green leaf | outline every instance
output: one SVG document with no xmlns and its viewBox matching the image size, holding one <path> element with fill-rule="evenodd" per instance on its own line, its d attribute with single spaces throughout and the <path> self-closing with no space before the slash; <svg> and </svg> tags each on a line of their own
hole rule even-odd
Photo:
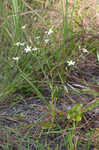
<svg viewBox="0 0 99 150">
<path fill-rule="evenodd" d="M 84 104 L 77 104 L 73 106 L 67 113 L 67 117 L 69 121 L 74 121 L 79 122 L 82 118 L 82 114 L 81 109 L 83 105 Z"/>
<path fill-rule="evenodd" d="M 82 117 L 81 115 L 77 115 L 76 119 L 76 123 L 77 122 L 81 121 Z"/>
</svg>

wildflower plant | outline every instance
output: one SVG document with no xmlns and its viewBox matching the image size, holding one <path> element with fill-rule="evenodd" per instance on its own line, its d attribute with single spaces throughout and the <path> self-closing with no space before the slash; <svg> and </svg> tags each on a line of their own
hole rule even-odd
<svg viewBox="0 0 99 150">
<path fill-rule="evenodd" d="M 50 35 L 54 32 L 53 31 L 51 27 L 47 33 L 49 35 Z"/>
<path fill-rule="evenodd" d="M 18 0 L 12 0 L 7 2 L 8 5 L 5 4 L 5 1 L 0 2 L 3 6 L 1 10 L 3 17 L 0 18 L 2 20 L 4 20 L 3 23 L 0 23 L 0 30 L 2 34 L 2 39 L 0 39 L 0 42 L 3 46 L 0 45 L 1 51 L 1 55 L 0 56 L 2 65 L 1 66 L 1 71 L 4 75 L 4 86 L 0 86 L 1 90 L 0 97 L 7 97 L 17 91 L 19 95 L 22 91 L 22 97 L 28 96 L 29 97 L 33 97 L 38 96 L 43 102 L 47 107 L 50 112 L 50 117 L 51 115 L 50 121 L 46 122 L 42 122 L 41 127 L 43 129 L 56 128 L 56 108 L 58 100 L 60 100 L 60 91 L 62 91 L 61 97 L 64 97 L 64 92 L 69 95 L 68 87 L 64 86 L 67 81 L 66 75 L 68 74 L 68 70 L 64 69 L 67 65 L 67 69 L 69 68 L 70 72 L 74 66 L 75 66 L 76 62 L 74 58 L 76 53 L 74 53 L 76 48 L 80 42 L 75 42 L 74 43 L 75 39 L 69 41 L 69 38 L 77 36 L 77 32 L 75 33 L 72 26 L 73 20 L 73 16 L 75 5 L 72 11 L 70 25 L 69 22 L 69 0 L 62 1 L 63 22 L 62 26 L 60 25 L 58 29 L 53 27 L 54 25 L 49 28 L 49 24 L 45 19 L 45 23 L 43 21 L 45 10 L 41 9 L 34 10 L 34 8 L 40 8 L 40 4 L 36 5 L 33 2 L 33 10 L 31 7 L 32 5 L 27 3 L 23 0 L 22 1 Z M 75 150 L 76 148 L 77 140 L 74 139 L 75 134 L 77 125 L 81 121 L 83 113 L 89 110 L 89 109 L 82 110 L 83 104 L 78 104 L 68 108 L 66 112 L 67 116 L 67 120 L 73 125 L 71 130 L 72 130 L 68 137 L 69 145 L 68 149 L 73 150 L 73 143 L 75 143 Z M 45 87 L 49 87 L 50 84 L 51 93 L 49 97 L 47 94 L 47 98 L 42 94 L 46 94 Z M 88 50 L 85 48 L 81 48 L 83 53 L 88 54 Z M 41 13 L 31 13 L 32 10 L 34 12 L 40 10 Z M 61 112 L 62 116 L 65 115 Z M 31 11 L 27 11 L 28 8 Z M 41 20 L 44 24 L 41 24 Z M 63 88 L 60 88 L 61 84 Z M 86 45 L 82 47 L 87 47 Z M 99 54 L 97 53 L 98 58 Z M 50 103 L 48 99 L 50 99 Z M 40 19 L 36 18 L 39 17 Z M 56 31 L 56 33 L 53 32 Z"/>
<path fill-rule="evenodd" d="M 25 46 L 25 42 L 18 42 L 14 44 L 16 45 L 15 46 L 19 47 L 20 46 Z"/>
<path fill-rule="evenodd" d="M 75 64 L 75 62 L 71 60 L 69 61 L 67 61 L 68 66 L 74 66 Z"/>
<path fill-rule="evenodd" d="M 45 39 L 45 42 L 46 44 L 49 43 L 50 39 L 46 38 L 48 39 Z"/>
<path fill-rule="evenodd" d="M 24 49 L 25 53 L 27 53 L 32 51 L 32 47 L 27 45 L 28 46 Z"/>
<path fill-rule="evenodd" d="M 19 57 L 13 57 L 12 59 L 16 61 L 20 60 L 19 59 Z"/>
<path fill-rule="evenodd" d="M 26 28 L 26 24 L 21 27 L 23 30 Z"/>
</svg>

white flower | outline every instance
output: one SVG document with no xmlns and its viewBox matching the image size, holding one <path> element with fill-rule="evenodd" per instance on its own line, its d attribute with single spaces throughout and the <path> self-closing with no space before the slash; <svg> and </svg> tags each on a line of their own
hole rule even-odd
<svg viewBox="0 0 99 150">
<path fill-rule="evenodd" d="M 88 50 L 84 48 L 82 48 L 82 52 L 84 53 L 88 53 Z"/>
<path fill-rule="evenodd" d="M 79 47 L 79 50 L 81 50 L 81 46 L 79 45 L 78 49 Z"/>
<path fill-rule="evenodd" d="M 37 36 L 36 39 L 40 39 L 40 36 Z"/>
<path fill-rule="evenodd" d="M 84 53 L 89 53 L 87 49 L 85 48 L 81 48 L 79 45 L 79 50 L 80 50 Z"/>
<path fill-rule="evenodd" d="M 45 31 L 45 34 L 48 34 L 48 31 Z"/>
<path fill-rule="evenodd" d="M 19 59 L 19 57 L 13 57 L 12 59 L 16 61 L 20 60 Z"/>
<path fill-rule="evenodd" d="M 20 43 L 22 42 L 17 42 L 15 45 L 19 47 L 20 46 L 24 46 L 26 44 L 24 42 Z"/>
<path fill-rule="evenodd" d="M 67 61 L 69 67 L 70 66 L 71 66 L 75 64 L 75 62 L 71 60 L 72 61 Z"/>
<path fill-rule="evenodd" d="M 48 35 L 52 34 L 53 32 L 52 28 L 50 28 L 48 32 Z"/>
<path fill-rule="evenodd" d="M 26 25 L 25 25 L 20 28 L 24 29 L 26 28 Z"/>
<path fill-rule="evenodd" d="M 46 32 L 44 33 L 49 35 L 53 33 L 52 27 L 51 29 L 50 27 L 49 31 L 44 31 Z"/>
<path fill-rule="evenodd" d="M 45 43 L 49 43 L 50 39 L 45 39 Z"/>
<path fill-rule="evenodd" d="M 27 44 L 27 47 L 23 50 L 27 53 L 30 52 L 32 50 L 31 47 L 32 46 L 28 46 Z"/>
<path fill-rule="evenodd" d="M 40 50 L 38 49 L 40 48 L 35 48 L 37 47 L 31 49 L 34 51 Z"/>
<path fill-rule="evenodd" d="M 20 46 L 24 46 L 25 44 L 25 42 L 21 43 L 20 42 Z"/>
<path fill-rule="evenodd" d="M 20 42 L 18 42 L 14 45 L 19 46 L 20 46 Z"/>
</svg>

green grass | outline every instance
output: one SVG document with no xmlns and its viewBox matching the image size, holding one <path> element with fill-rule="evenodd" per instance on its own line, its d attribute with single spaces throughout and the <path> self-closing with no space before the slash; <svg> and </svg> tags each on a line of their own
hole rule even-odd
<svg viewBox="0 0 99 150">
<path fill-rule="evenodd" d="M 48 9 L 44 8 L 41 11 L 42 6 L 46 7 L 41 3 L 37 1 L 33 1 L 29 2 L 24 0 L 9 0 L 0 2 L 0 11 L 2 23 L 0 25 L 0 32 L 1 36 L 0 43 L 0 67 L 1 71 L 0 76 L 0 102 L 6 102 L 7 98 L 11 97 L 16 93 L 17 93 L 24 98 L 27 97 L 32 97 L 36 96 L 40 98 L 48 109 L 51 111 L 51 125 L 49 125 L 49 122 L 43 122 L 41 127 L 50 131 L 46 132 L 42 130 L 41 135 L 46 134 L 46 135 L 55 134 L 59 134 L 62 136 L 69 127 L 62 129 L 59 125 L 55 124 L 56 112 L 56 106 L 57 100 L 64 95 L 64 90 L 66 94 L 67 93 L 66 88 L 64 89 L 64 86 L 67 80 L 67 76 L 69 75 L 74 66 L 66 67 L 67 61 L 75 61 L 76 56 L 79 50 L 79 46 L 83 47 L 84 43 L 87 49 L 93 51 L 91 52 L 96 53 L 97 45 L 97 41 L 94 41 L 94 46 L 90 39 L 81 42 L 79 37 L 75 44 L 76 36 L 80 37 L 82 34 L 82 28 L 78 26 L 78 31 L 74 31 L 75 27 L 74 19 L 78 22 L 82 21 L 82 16 L 75 16 L 75 11 L 74 7 L 77 7 L 79 10 L 79 1 L 75 1 L 74 6 L 69 14 L 69 1 L 67 0 L 65 2 L 61 0 L 61 4 L 62 8 L 61 13 L 62 23 L 57 28 L 57 24 L 53 25 L 50 24 L 50 19 L 51 15 L 48 14 Z M 70 150 L 76 150 L 78 142 L 73 135 L 77 133 L 76 132 L 68 132 L 67 136 L 64 136 L 64 145 Z M 29 150 L 29 143 L 31 139 L 29 136 L 24 135 L 23 137 L 16 131 L 12 131 L 16 136 L 16 142 L 19 143 L 18 148 L 19 150 L 23 149 L 24 142 L 27 148 Z M 45 145 L 39 143 L 40 134 L 37 139 L 32 141 L 33 143 L 35 140 L 35 146 L 37 146 L 37 149 L 42 150 L 46 149 L 51 150 L 50 146 L 46 141 Z M 44 95 L 44 91 L 45 87 L 51 91 L 51 103 L 49 103 Z M 9 133 L 6 140 L 8 144 L 7 146 L 2 145 L 5 150 L 8 150 L 11 145 L 10 134 L 12 133 Z M 47 4 L 48 8 L 53 8 L 54 1 L 50 0 Z M 33 9 L 38 9 L 41 13 L 34 11 L 33 13 L 29 13 L 29 11 Z M 23 140 L 22 144 L 19 142 L 18 136 L 20 136 Z M 26 53 L 25 49 L 27 46 L 30 51 Z M 12 100 L 10 105 L 13 105 L 16 100 Z M 59 116 L 64 117 L 61 111 Z M 59 149 L 58 145 L 56 145 L 55 150 Z M 18 56 L 19 60 L 15 60 L 12 58 L 17 58 Z M 34 128 L 33 127 L 25 127 L 28 129 Z M 61 87 L 58 86 L 58 83 L 61 83 Z M 28 12 L 27 16 L 23 12 Z M 24 138 L 26 138 L 27 144 L 25 142 Z M 52 29 L 52 33 L 48 32 Z M 71 131 L 74 126 L 71 126 Z M 18 46 L 15 44 L 19 42 Z M 54 125 L 55 126 L 57 130 L 54 129 Z M 61 35 L 57 38 L 58 34 Z M 24 45 L 20 45 L 24 42 Z M 25 24 L 25 28 L 21 29 L 23 28 Z M 7 129 L 8 131 L 11 129 Z"/>
</svg>

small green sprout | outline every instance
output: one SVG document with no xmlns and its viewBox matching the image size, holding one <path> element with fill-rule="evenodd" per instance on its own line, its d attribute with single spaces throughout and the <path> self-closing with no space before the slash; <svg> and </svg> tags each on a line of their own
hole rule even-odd
<svg viewBox="0 0 99 150">
<path fill-rule="evenodd" d="M 68 109 L 67 116 L 67 117 L 70 122 L 74 122 L 73 121 L 77 123 L 82 119 L 82 111 L 81 111 L 83 104 L 78 104 L 74 105 L 69 111 Z"/>
</svg>

